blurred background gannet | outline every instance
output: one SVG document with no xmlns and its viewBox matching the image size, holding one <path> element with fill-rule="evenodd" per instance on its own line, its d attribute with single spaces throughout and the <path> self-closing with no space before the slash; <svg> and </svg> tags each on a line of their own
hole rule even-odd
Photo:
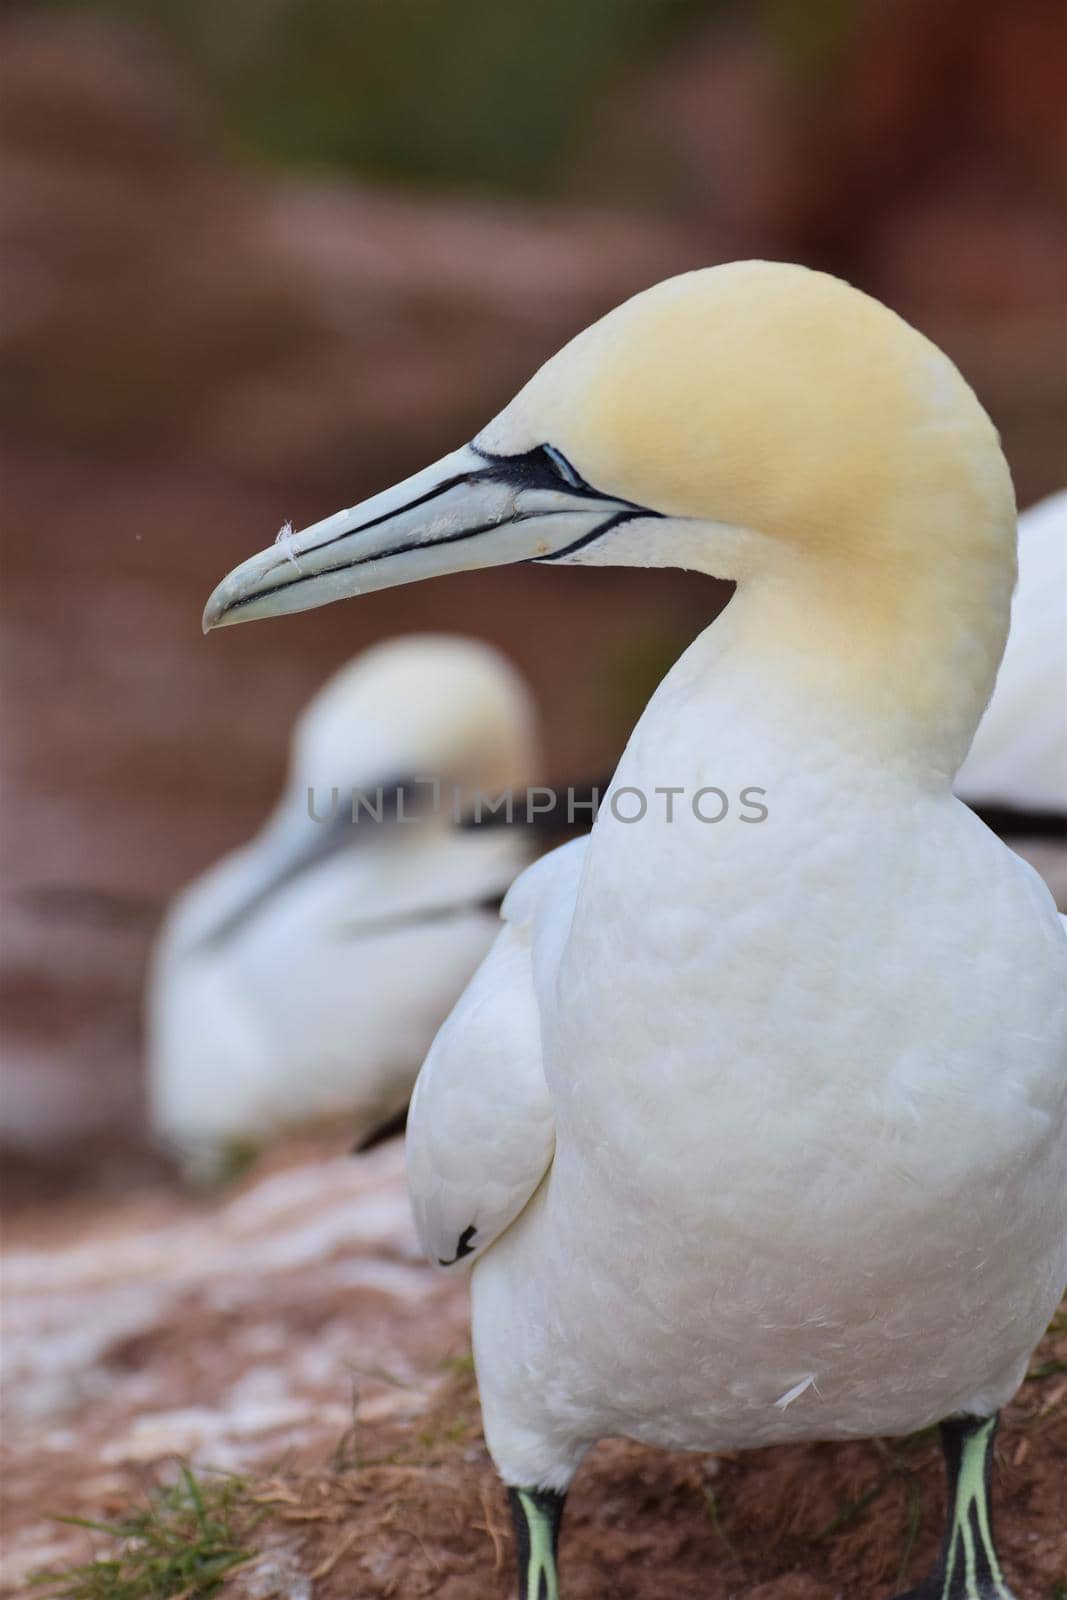
<svg viewBox="0 0 1067 1600">
<path fill-rule="evenodd" d="M 529 855 L 524 829 L 458 829 L 453 819 L 476 801 L 525 784 L 536 761 L 535 712 L 521 677 L 495 649 L 472 639 L 427 634 L 396 639 L 366 651 L 335 675 L 308 705 L 293 734 L 289 783 L 275 812 L 259 834 L 182 893 L 171 908 L 157 945 L 148 992 L 149 1096 L 153 1128 L 197 1176 L 212 1176 L 238 1155 L 286 1129 L 337 1118 L 361 1141 L 403 1110 L 429 1042 L 495 935 L 500 897 Z M 366 798 L 353 817 L 353 789 Z"/>
<path fill-rule="evenodd" d="M 893 313 L 835 278 L 793 266 L 747 261 L 675 277 L 625 303 L 564 347 L 474 441 L 399 486 L 296 534 L 288 557 L 264 550 L 223 580 L 207 604 L 206 627 L 283 613 L 445 572 L 520 561 L 682 566 L 737 581 L 736 596 L 659 685 L 625 749 L 614 782 L 637 789 L 763 786 L 770 814 L 758 827 L 704 828 L 689 805 L 630 826 L 603 807 L 592 833 L 537 862 L 509 891 L 499 938 L 432 1048 L 416 1087 L 407 1142 L 412 1201 L 426 1251 L 444 1266 L 471 1263 L 474 1345 L 487 1442 L 512 1499 L 523 1600 L 557 1595 L 556 1543 L 566 1490 L 585 1451 L 608 1434 L 700 1451 L 911 1432 L 940 1421 L 950 1489 L 942 1556 L 911 1600 L 1008 1600 L 990 1521 L 990 1470 L 997 1409 L 1013 1395 L 1067 1280 L 1067 939 L 1045 885 L 951 793 L 1004 652 L 1015 571 L 1016 519 L 1011 479 L 990 419 L 948 358 Z"/>
<path fill-rule="evenodd" d="M 969 803 L 997 807 L 1020 817 L 1018 827 L 1039 825 L 1042 818 L 1062 820 L 1067 813 L 1067 491 L 1062 491 L 1029 508 L 1018 520 L 1018 582 L 1013 599 L 1011 628 L 992 697 L 955 783 L 956 792 Z"/>
</svg>

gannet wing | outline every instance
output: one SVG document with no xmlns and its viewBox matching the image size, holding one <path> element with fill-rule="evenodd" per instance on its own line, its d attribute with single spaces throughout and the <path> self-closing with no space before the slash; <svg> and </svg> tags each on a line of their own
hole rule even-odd
<svg viewBox="0 0 1067 1600">
<path fill-rule="evenodd" d="M 554 1116 L 542 1070 L 540 1024 L 531 975 L 529 947 L 524 931 L 505 923 L 493 946 L 433 1043 L 417 1081 L 409 1113 L 407 1140 L 407 1170 L 416 1225 L 424 1250 L 434 1262 L 443 1267 L 472 1262 L 519 1214 L 547 1171 L 554 1153 Z"/>
<path fill-rule="evenodd" d="M 501 913 L 505 922 L 490 952 L 436 1038 L 418 1077 L 409 1113 L 407 1140 L 408 1179 L 417 1229 L 426 1254 L 442 1268 L 471 1264 L 520 1214 L 550 1168 L 555 1148 L 555 1117 L 543 1070 L 541 1027 L 531 950 L 543 904 L 550 899 L 555 913 L 571 902 L 587 839 L 577 839 L 546 856 L 522 874 L 510 890 Z"/>
</svg>

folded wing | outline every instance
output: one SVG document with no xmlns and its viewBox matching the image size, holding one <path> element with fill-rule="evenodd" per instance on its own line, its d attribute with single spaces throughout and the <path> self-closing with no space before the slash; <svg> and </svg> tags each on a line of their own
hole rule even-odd
<svg viewBox="0 0 1067 1600">
<path fill-rule="evenodd" d="M 587 840 L 575 840 L 535 864 L 512 886 L 503 908 L 504 924 L 494 945 L 435 1040 L 418 1078 L 409 1114 L 407 1141 L 408 1180 L 419 1238 L 428 1256 L 443 1268 L 469 1266 L 519 1215 L 551 1167 L 555 1145 L 555 1118 L 543 1071 L 541 1026 L 531 952 L 544 909 L 555 919 L 570 903 Z"/>
</svg>

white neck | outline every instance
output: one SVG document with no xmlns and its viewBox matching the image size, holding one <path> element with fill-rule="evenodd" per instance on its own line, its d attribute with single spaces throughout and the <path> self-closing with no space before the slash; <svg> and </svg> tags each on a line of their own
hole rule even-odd
<svg viewBox="0 0 1067 1600">
<path fill-rule="evenodd" d="M 969 570 L 970 586 L 964 591 L 957 573 L 922 573 L 922 578 L 858 570 L 842 574 L 796 559 L 757 570 L 741 581 L 728 609 L 700 637 L 684 659 L 686 675 L 700 674 L 712 699 L 793 708 L 805 727 L 821 730 L 862 754 L 869 763 L 904 774 L 925 787 L 948 787 L 967 750 L 992 687 L 1007 631 L 1011 576 L 995 566 Z"/>
</svg>

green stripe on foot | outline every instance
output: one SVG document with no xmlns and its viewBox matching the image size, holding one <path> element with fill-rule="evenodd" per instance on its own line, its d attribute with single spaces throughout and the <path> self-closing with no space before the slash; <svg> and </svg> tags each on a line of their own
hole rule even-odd
<svg viewBox="0 0 1067 1600">
<path fill-rule="evenodd" d="M 897 1600 L 1014 1600 L 1002 1573 L 993 1538 L 990 1502 L 993 1448 L 998 1418 L 953 1417 L 941 1425 L 941 1438 L 946 1463 L 949 1505 L 946 1531 L 938 1563 L 922 1584 Z"/>
<path fill-rule="evenodd" d="M 515 1528 L 519 1600 L 559 1600 L 559 1589 L 556 1554 L 565 1496 L 554 1491 L 544 1490 L 508 1488 L 508 1496 Z"/>
</svg>

